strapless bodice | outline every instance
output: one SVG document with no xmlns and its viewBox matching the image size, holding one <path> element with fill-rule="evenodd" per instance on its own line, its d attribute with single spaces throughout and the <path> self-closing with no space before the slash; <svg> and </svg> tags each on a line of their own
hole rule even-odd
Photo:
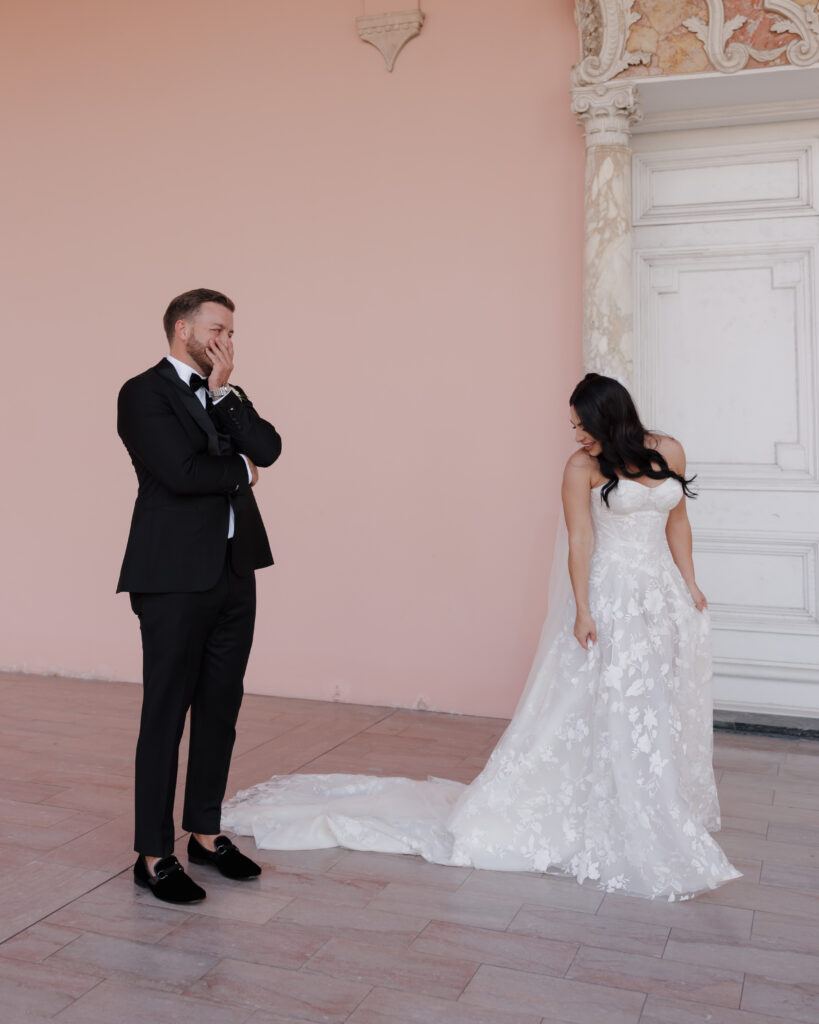
<svg viewBox="0 0 819 1024">
<path fill-rule="evenodd" d="M 608 507 L 601 499 L 602 485 L 591 490 L 591 506 L 595 537 L 595 554 L 627 550 L 633 558 L 636 548 L 639 552 L 637 558 L 653 560 L 667 550 L 665 527 L 669 513 L 682 499 L 682 486 L 675 478 L 667 478 L 655 486 L 648 486 L 633 480 L 622 479 L 610 494 Z"/>
</svg>

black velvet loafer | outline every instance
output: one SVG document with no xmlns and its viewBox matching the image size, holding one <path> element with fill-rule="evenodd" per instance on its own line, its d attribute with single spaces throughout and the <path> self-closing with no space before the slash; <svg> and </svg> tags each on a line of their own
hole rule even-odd
<svg viewBox="0 0 819 1024">
<path fill-rule="evenodd" d="M 134 880 L 137 885 L 149 889 L 157 899 L 170 903 L 185 904 L 199 902 L 205 899 L 207 893 L 188 876 L 175 856 L 171 855 L 158 861 L 155 866 L 154 875 L 149 871 L 144 858 L 141 854 L 134 865 Z"/>
<path fill-rule="evenodd" d="M 215 851 L 208 850 L 200 844 L 192 833 L 188 843 L 188 858 L 191 863 L 200 864 L 208 864 L 216 867 L 223 876 L 235 880 L 244 880 L 256 877 L 261 874 L 261 867 L 247 857 L 224 835 L 219 835 L 215 840 Z"/>
</svg>

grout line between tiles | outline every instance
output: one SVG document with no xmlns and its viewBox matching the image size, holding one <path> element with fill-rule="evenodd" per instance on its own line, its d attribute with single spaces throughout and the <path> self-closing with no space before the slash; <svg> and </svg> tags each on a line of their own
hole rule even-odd
<svg viewBox="0 0 819 1024">
<path fill-rule="evenodd" d="M 386 708 L 383 716 L 371 722 L 356 731 L 351 733 L 334 745 L 326 749 L 322 753 L 295 767 L 285 774 L 293 774 L 301 771 L 310 764 L 370 729 L 375 725 L 379 724 L 395 714 L 399 709 L 392 709 Z M 249 748 L 235 759 L 238 763 L 249 754 L 270 743 L 272 739 L 268 738 Z"/>
<path fill-rule="evenodd" d="M 368 730 L 374 725 L 379 724 L 396 713 L 396 709 L 392 709 L 380 719 L 370 723 L 347 736 L 315 757 L 311 758 L 307 761 L 293 769 L 289 774 L 302 771 L 315 761 L 319 760 Z"/>
<path fill-rule="evenodd" d="M 49 917 L 61 910 L 69 906 L 105 885 L 113 879 L 125 873 L 128 869 L 127 868 L 113 873 L 102 881 L 62 904 L 50 910 L 41 917 L 31 921 L 14 933 L 5 937 L 0 944 L 0 951 L 4 944 L 27 930 L 37 924 L 43 923 Z"/>
</svg>

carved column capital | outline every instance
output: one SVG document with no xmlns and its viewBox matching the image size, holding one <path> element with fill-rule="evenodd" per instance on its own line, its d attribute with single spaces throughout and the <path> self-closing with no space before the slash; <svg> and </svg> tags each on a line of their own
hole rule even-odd
<svg viewBox="0 0 819 1024">
<path fill-rule="evenodd" d="M 573 88 L 571 108 L 578 121 L 584 128 L 587 148 L 598 146 L 629 146 L 632 127 L 642 119 L 637 88 L 633 85 L 618 83 L 618 84 L 583 86 Z"/>
</svg>

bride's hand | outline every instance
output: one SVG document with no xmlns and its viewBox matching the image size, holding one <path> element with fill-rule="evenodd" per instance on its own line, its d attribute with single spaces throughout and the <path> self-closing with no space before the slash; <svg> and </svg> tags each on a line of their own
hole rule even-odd
<svg viewBox="0 0 819 1024">
<path fill-rule="evenodd" d="M 688 588 L 697 610 L 701 612 L 705 610 L 708 606 L 707 600 L 696 584 L 689 584 Z"/>
<path fill-rule="evenodd" d="M 596 642 L 597 636 L 595 623 L 589 614 L 582 613 L 578 613 L 575 621 L 574 634 L 579 643 L 585 650 L 589 650 L 591 646 Z"/>
</svg>

